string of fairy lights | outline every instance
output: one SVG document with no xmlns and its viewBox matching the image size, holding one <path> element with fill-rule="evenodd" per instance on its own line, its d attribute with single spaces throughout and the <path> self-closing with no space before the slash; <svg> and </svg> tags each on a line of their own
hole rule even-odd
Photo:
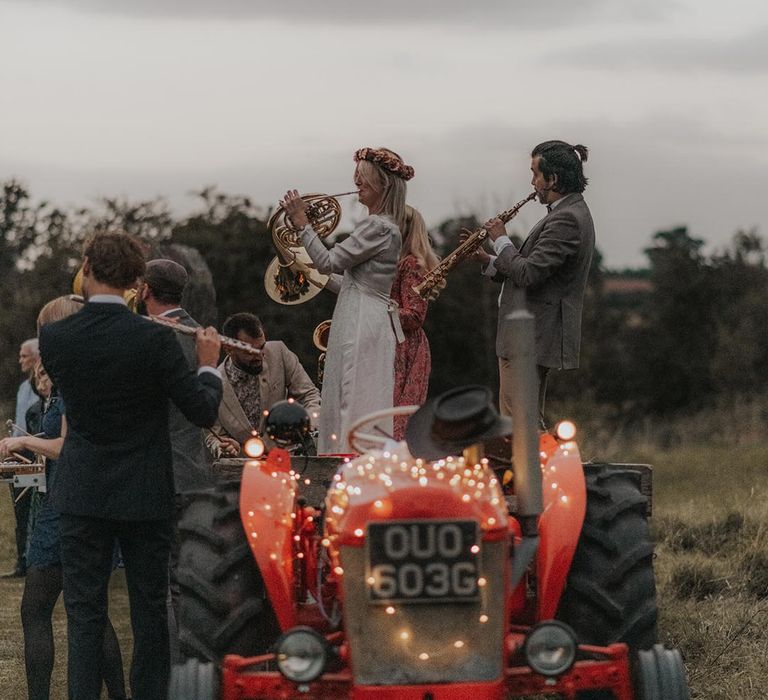
<svg viewBox="0 0 768 700">
<path fill-rule="evenodd" d="M 333 479 L 326 500 L 325 532 L 319 544 L 328 551 L 333 574 L 340 579 L 344 573 L 335 543 L 344 532 L 344 520 L 351 508 L 367 508 L 372 519 L 385 519 L 392 509 L 391 496 L 397 490 L 414 486 L 424 488 L 437 486 L 448 490 L 464 504 L 475 504 L 481 531 L 507 530 L 506 502 L 499 481 L 484 458 L 476 463 L 467 462 L 463 457 L 448 457 L 431 463 L 392 451 L 376 451 L 354 459 L 346 458 Z M 434 639 L 428 644 L 417 638 L 408 622 L 409 606 L 389 604 L 383 607 L 385 614 L 397 619 L 395 640 L 412 658 L 425 662 L 451 653 L 455 655 L 467 649 L 467 640 L 459 638 L 446 640 L 437 646 Z M 252 520 L 258 510 L 269 517 L 281 512 L 280 524 L 289 525 L 297 516 L 292 504 L 300 484 L 309 486 L 312 480 L 291 469 L 287 472 L 274 470 L 269 474 L 287 488 L 278 502 L 269 503 L 265 494 L 248 510 L 250 536 L 255 540 L 260 536 Z M 565 457 L 578 452 L 575 441 L 561 442 L 553 452 L 541 451 L 541 464 L 545 497 L 545 509 L 554 505 L 567 506 L 569 499 L 557 479 L 557 457 Z M 485 625 L 504 610 L 491 610 L 488 604 L 486 577 L 480 572 L 476 581 L 479 593 L 477 622 Z M 270 561 L 277 562 L 285 544 L 284 533 L 277 531 L 275 540 L 268 544 Z M 351 533 L 362 545 L 366 534 L 362 527 L 356 527 Z M 470 550 L 473 555 L 481 554 L 481 546 L 475 543 Z M 252 461 L 247 464 L 263 469 L 265 461 Z M 301 535 L 296 533 L 291 536 L 294 546 L 301 541 Z M 295 546 L 293 555 L 299 560 L 305 557 Z M 365 582 L 371 586 L 376 581 L 369 576 Z"/>
<path fill-rule="evenodd" d="M 506 505 L 498 480 L 485 459 L 477 463 L 469 463 L 462 457 L 450 457 L 434 462 L 402 457 L 396 452 L 384 451 L 367 455 L 344 465 L 335 477 L 327 498 L 329 509 L 326 524 L 326 533 L 340 533 L 344 530 L 342 522 L 350 507 L 372 505 L 372 515 L 388 513 L 391 509 L 389 498 L 394 492 L 406 487 L 425 488 L 436 485 L 449 490 L 464 504 L 474 503 L 480 505 L 480 526 L 483 531 L 507 528 Z M 419 639 L 408 622 L 412 606 L 388 604 L 384 606 L 384 614 L 394 617 L 395 641 L 412 658 L 424 662 L 451 654 L 451 658 L 466 651 L 468 644 L 466 639 L 456 638 L 444 641 Z M 491 619 L 493 612 L 488 604 L 487 579 L 481 572 L 476 581 L 479 594 L 477 606 L 479 624 L 486 625 Z M 356 528 L 352 534 L 361 541 L 365 534 L 363 528 Z M 471 554 L 478 555 L 482 552 L 479 543 L 470 547 Z M 330 548 L 334 538 L 326 536 L 320 544 Z M 343 568 L 338 564 L 333 570 L 338 576 L 344 575 Z M 369 576 L 366 582 L 369 586 L 375 584 L 375 578 Z"/>
</svg>

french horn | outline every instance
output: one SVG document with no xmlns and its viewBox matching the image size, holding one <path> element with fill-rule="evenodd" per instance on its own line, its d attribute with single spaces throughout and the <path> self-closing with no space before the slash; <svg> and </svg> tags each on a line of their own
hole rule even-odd
<svg viewBox="0 0 768 700">
<path fill-rule="evenodd" d="M 300 240 L 299 229 L 295 227 L 284 208 L 280 205 L 272 215 L 267 224 L 277 254 L 269 264 L 265 273 L 264 284 L 268 296 L 278 303 L 286 305 L 300 304 L 312 298 L 326 286 L 329 276 L 318 272 Z M 314 230 L 320 238 L 326 238 L 336 229 L 341 218 L 341 206 L 336 198 L 357 193 L 353 191 L 334 195 L 315 193 L 301 196 L 307 204 L 306 214 Z"/>
</svg>

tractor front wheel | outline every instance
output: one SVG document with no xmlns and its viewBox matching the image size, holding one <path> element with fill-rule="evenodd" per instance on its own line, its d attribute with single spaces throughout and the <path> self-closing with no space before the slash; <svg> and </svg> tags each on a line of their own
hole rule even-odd
<svg viewBox="0 0 768 700">
<path fill-rule="evenodd" d="M 184 663 L 172 666 L 169 687 L 168 700 L 219 700 L 218 675 L 214 664 L 209 662 L 202 662 L 197 659 L 188 659 Z"/>
<path fill-rule="evenodd" d="M 179 643 L 183 655 L 207 661 L 218 662 L 228 653 L 251 656 L 265 652 L 278 637 L 279 627 L 267 596 L 263 580 L 249 546 L 241 523 L 239 507 L 239 482 L 220 482 L 214 487 L 187 496 L 187 504 L 178 526 L 180 545 L 177 574 L 180 590 L 179 623 Z"/>
<path fill-rule="evenodd" d="M 684 666 L 679 651 L 666 649 L 660 643 L 649 650 L 639 651 L 636 668 L 637 688 L 637 700 L 689 700 L 690 695 L 688 690 Z"/>
</svg>

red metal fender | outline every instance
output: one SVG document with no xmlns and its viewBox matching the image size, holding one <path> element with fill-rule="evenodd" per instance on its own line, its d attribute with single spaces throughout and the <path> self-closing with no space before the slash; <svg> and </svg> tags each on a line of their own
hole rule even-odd
<svg viewBox="0 0 768 700">
<path fill-rule="evenodd" d="M 586 508 L 586 489 L 583 468 L 577 444 L 573 441 L 559 442 L 549 433 L 543 433 L 540 440 L 540 449 L 543 485 L 543 510 L 539 522 L 540 543 L 537 555 L 537 568 L 538 590 L 536 620 L 554 618 L 581 532 Z"/>
<path fill-rule="evenodd" d="M 260 570 L 273 608 L 280 627 L 284 631 L 296 625 L 296 603 L 294 595 L 293 568 L 293 546 L 295 483 L 289 473 L 291 465 L 289 452 L 281 449 L 272 449 L 265 460 L 256 460 L 246 463 L 243 471 L 240 495 L 240 513 L 247 540 Z"/>
</svg>

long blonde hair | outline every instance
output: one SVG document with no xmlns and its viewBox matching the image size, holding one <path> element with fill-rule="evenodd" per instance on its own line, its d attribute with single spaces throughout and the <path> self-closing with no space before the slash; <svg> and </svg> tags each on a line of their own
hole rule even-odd
<svg viewBox="0 0 768 700">
<path fill-rule="evenodd" d="M 378 192 L 382 194 L 380 213 L 389 217 L 396 224 L 403 235 L 406 219 L 405 206 L 407 186 L 404 179 L 374 162 L 369 160 L 359 160 L 356 171 L 363 180 Z M 378 150 L 387 151 L 402 161 L 399 155 L 389 149 L 382 148 Z"/>
<path fill-rule="evenodd" d="M 400 256 L 401 260 L 409 255 L 413 255 L 424 272 L 431 269 L 439 263 L 439 258 L 431 246 L 426 225 L 422 216 L 419 211 L 410 205 L 405 206 L 405 228 L 401 229 L 403 238 Z"/>
</svg>

